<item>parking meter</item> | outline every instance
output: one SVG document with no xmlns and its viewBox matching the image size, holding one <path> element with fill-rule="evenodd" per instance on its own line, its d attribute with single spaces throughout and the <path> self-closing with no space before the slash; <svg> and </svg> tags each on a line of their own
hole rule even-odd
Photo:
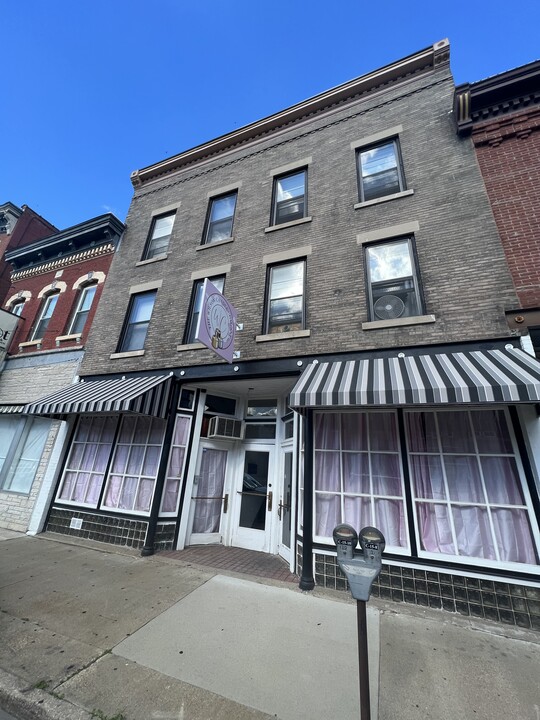
<svg viewBox="0 0 540 720">
<path fill-rule="evenodd" d="M 333 537 L 337 550 L 337 557 L 340 568 L 346 576 L 348 581 L 353 598 L 365 602 L 369 600 L 372 584 L 381 572 L 382 562 L 382 553 L 385 547 L 385 538 L 378 529 L 369 526 L 362 529 L 358 535 L 350 525 L 340 524 L 335 527 Z M 354 551 L 359 540 L 361 551 Z"/>
</svg>

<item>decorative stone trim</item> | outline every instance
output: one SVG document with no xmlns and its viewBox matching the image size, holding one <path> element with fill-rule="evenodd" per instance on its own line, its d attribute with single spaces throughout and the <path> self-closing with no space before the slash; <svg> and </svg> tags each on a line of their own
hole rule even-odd
<svg viewBox="0 0 540 720">
<path fill-rule="evenodd" d="M 110 243 L 76 253 L 72 255 L 39 265 L 31 268 L 15 271 L 11 275 L 11 280 L 16 281 L 27 278 L 50 272 L 57 269 L 75 264 L 93 258 L 114 252 L 115 246 L 111 243 Z"/>
</svg>

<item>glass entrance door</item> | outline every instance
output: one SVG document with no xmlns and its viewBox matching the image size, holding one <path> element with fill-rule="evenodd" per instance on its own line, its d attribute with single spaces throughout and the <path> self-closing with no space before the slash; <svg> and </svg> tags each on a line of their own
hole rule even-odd
<svg viewBox="0 0 540 720">
<path fill-rule="evenodd" d="M 192 516 L 191 535 L 188 544 L 219 543 L 222 539 L 223 516 L 228 512 L 228 495 L 224 493 L 228 453 L 227 449 L 220 449 L 201 443 L 192 494 L 191 510 Z"/>
<path fill-rule="evenodd" d="M 267 446 L 263 449 L 259 446 L 249 447 L 245 449 L 240 481 L 237 486 L 237 515 L 238 519 L 233 537 L 233 544 L 240 547 L 269 552 L 271 539 L 273 508 L 273 461 L 274 449 Z"/>
</svg>

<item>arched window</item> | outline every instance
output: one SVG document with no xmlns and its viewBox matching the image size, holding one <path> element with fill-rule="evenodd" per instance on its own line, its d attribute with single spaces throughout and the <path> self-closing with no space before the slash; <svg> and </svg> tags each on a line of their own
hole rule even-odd
<svg viewBox="0 0 540 720">
<path fill-rule="evenodd" d="M 71 320 L 67 335 L 82 333 L 97 289 L 97 283 L 95 283 L 81 288 L 78 298 L 76 308 Z"/>
<path fill-rule="evenodd" d="M 40 339 L 44 336 L 58 300 L 60 292 L 56 292 L 45 297 L 39 314 L 36 322 L 33 328 L 30 339 L 31 341 Z"/>
</svg>

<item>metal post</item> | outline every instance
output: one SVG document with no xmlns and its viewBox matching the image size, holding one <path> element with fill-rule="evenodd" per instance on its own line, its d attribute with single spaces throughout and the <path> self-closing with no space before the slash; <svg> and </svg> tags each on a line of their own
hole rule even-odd
<svg viewBox="0 0 540 720">
<path fill-rule="evenodd" d="M 358 648 L 359 670 L 360 713 L 360 720 L 370 720 L 371 716 L 370 711 L 369 668 L 368 663 L 367 625 L 366 610 L 366 601 L 357 600 Z"/>
</svg>

